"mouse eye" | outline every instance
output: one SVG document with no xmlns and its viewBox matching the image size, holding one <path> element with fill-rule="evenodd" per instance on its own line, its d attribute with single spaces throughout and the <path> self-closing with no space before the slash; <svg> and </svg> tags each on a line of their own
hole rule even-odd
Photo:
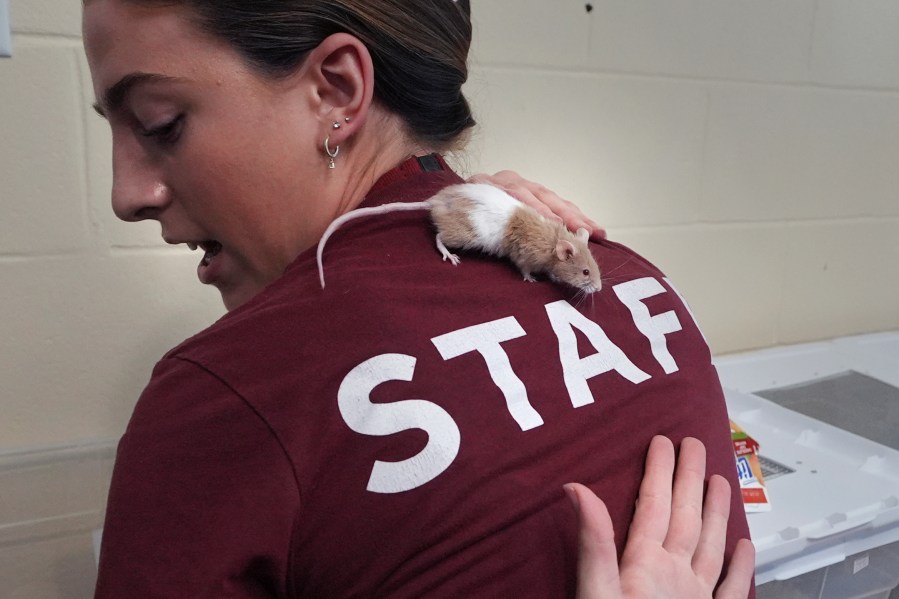
<svg viewBox="0 0 899 599">
<path fill-rule="evenodd" d="M 585 276 L 589 276 L 590 275 L 590 271 L 588 269 L 584 269 L 583 271 L 583 275 Z"/>
</svg>

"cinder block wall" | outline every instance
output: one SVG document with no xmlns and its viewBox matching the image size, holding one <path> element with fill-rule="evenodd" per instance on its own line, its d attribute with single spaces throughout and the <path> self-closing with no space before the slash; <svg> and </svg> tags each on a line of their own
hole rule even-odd
<svg viewBox="0 0 899 599">
<path fill-rule="evenodd" d="M 472 90 L 484 128 L 474 144 L 472 163 L 488 170 L 510 165 L 558 190 L 608 227 L 612 238 L 631 245 L 666 271 L 690 304 L 716 353 L 899 328 L 899 3 L 886 0 L 855 2 L 844 0 L 598 0 L 589 2 L 570 0 L 474 0 L 478 30 Z"/>
<path fill-rule="evenodd" d="M 119 437 L 155 361 L 172 345 L 216 319 L 223 312 L 216 291 L 199 286 L 193 270 L 199 257 L 185 250 L 166 247 L 154 222 L 129 226 L 114 219 L 109 203 L 111 160 L 109 127 L 89 108 L 94 100 L 80 38 L 80 2 L 65 0 L 10 0 L 10 14 L 13 30 L 13 58 L 0 59 L 0 195 L 2 202 L 0 233 L 0 379 L 3 383 L 0 401 L 0 449 L 59 445 L 77 441 Z"/>
<path fill-rule="evenodd" d="M 689 301 L 715 351 L 719 353 L 899 327 L 899 36 L 899 4 L 888 0 L 850 2 L 843 0 L 595 0 L 589 3 L 571 0 L 473 0 L 476 30 L 469 92 L 481 125 L 460 161 L 469 171 L 513 168 L 554 188 L 608 226 L 612 238 L 630 244 L 664 269 Z M 110 154 L 108 126 L 89 109 L 93 96 L 80 42 L 80 3 L 63 0 L 11 0 L 15 58 L 0 60 L 0 187 L 4 215 L 0 221 L 0 376 L 3 384 L 0 450 L 118 437 L 157 357 L 222 314 L 217 293 L 198 284 L 194 272 L 199 255 L 162 244 L 155 223 L 117 223 L 109 208 Z"/>
</svg>

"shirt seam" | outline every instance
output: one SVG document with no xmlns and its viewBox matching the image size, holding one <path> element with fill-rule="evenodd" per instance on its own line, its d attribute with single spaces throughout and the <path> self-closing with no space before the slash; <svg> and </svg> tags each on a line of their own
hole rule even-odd
<svg viewBox="0 0 899 599">
<path fill-rule="evenodd" d="M 296 489 L 298 501 L 298 508 L 294 517 L 291 531 L 286 568 L 286 574 L 287 578 L 285 591 L 289 597 L 295 597 L 295 590 L 292 555 L 295 549 L 297 524 L 303 495 L 300 484 L 296 465 L 280 436 L 264 415 L 240 392 L 227 380 L 201 362 L 183 355 L 168 356 L 168 360 L 177 360 L 184 363 L 190 364 L 211 376 L 223 385 L 251 411 L 266 428 L 283 454 L 289 465 Z"/>
</svg>

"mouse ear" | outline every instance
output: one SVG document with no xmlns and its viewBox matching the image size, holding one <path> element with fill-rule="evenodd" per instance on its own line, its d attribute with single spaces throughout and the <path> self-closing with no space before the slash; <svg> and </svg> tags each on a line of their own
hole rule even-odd
<svg viewBox="0 0 899 599">
<path fill-rule="evenodd" d="M 555 250 L 558 260 L 565 261 L 577 254 L 577 248 L 569 241 L 561 238 L 557 243 Z"/>
<path fill-rule="evenodd" d="M 588 230 L 582 227 L 577 229 L 576 234 L 577 238 L 586 243 L 588 242 L 589 236 Z"/>
</svg>

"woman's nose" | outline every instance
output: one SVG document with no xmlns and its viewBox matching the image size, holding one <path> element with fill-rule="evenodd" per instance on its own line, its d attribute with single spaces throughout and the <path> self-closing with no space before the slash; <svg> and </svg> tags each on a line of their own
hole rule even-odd
<svg viewBox="0 0 899 599">
<path fill-rule="evenodd" d="M 156 168 L 141 157 L 139 152 L 129 151 L 129 148 L 114 144 L 113 156 L 112 208 L 117 217 L 122 220 L 132 222 L 149 219 L 157 219 L 170 202 L 170 191 L 159 176 Z"/>
</svg>

